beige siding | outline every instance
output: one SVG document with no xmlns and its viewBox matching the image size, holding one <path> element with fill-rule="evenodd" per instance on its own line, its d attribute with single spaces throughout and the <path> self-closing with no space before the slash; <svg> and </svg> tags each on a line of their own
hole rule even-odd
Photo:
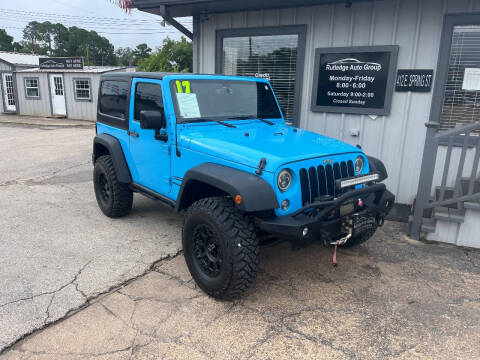
<svg viewBox="0 0 480 360">
<path fill-rule="evenodd" d="M 18 90 L 17 97 L 18 104 L 17 105 L 17 110 L 19 110 L 21 115 L 40 116 L 51 116 L 51 110 L 50 97 L 48 83 L 48 73 L 16 73 L 17 85 Z M 40 99 L 27 99 L 25 95 L 25 84 L 24 79 L 30 77 L 37 78 L 39 79 Z"/>
<path fill-rule="evenodd" d="M 344 4 L 328 5 L 290 9 L 280 9 L 226 14 L 210 15 L 201 21 L 200 52 L 200 73 L 215 73 L 215 30 L 219 29 L 307 24 L 307 33 L 300 121 L 301 127 L 339 139 L 352 144 L 361 144 L 366 153 L 381 158 L 385 163 L 389 172 L 388 186 L 397 196 L 397 202 L 411 204 L 416 193 L 425 136 L 424 124 L 429 118 L 432 94 L 410 93 L 394 93 L 390 115 L 375 118 L 363 115 L 316 113 L 310 112 L 310 107 L 314 66 L 314 49 L 320 47 L 362 46 L 369 45 L 399 45 L 398 68 L 429 68 L 436 69 L 444 13 L 480 11 L 480 0 L 385 0 L 376 2 L 355 3 L 351 8 L 346 8 Z M 360 137 L 354 137 L 350 135 L 350 130 L 360 130 Z"/>
</svg>

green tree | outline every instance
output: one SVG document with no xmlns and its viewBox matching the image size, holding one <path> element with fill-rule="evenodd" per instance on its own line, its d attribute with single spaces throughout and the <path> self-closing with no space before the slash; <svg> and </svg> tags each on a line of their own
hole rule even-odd
<svg viewBox="0 0 480 360">
<path fill-rule="evenodd" d="M 137 45 L 135 50 L 133 50 L 133 52 L 135 59 L 135 64 L 137 64 L 146 58 L 150 56 L 152 50 L 146 43 L 142 43 L 138 45 Z"/>
<path fill-rule="evenodd" d="M 30 21 L 23 31 L 23 46 L 24 50 L 29 52 L 32 51 L 38 54 L 63 56 L 64 52 L 63 48 L 68 35 L 69 30 L 63 24 L 55 24 L 47 21 L 42 23 L 35 21 Z"/>
<path fill-rule="evenodd" d="M 129 47 L 123 47 L 125 48 L 120 47 L 115 51 L 115 55 L 117 58 L 117 63 L 118 65 L 127 66 L 131 66 L 136 65 L 135 58 L 134 50 Z"/>
<path fill-rule="evenodd" d="M 0 29 L 0 51 L 13 51 L 14 49 L 13 41 L 13 37 L 7 34 L 7 33 L 4 29 Z"/>
<path fill-rule="evenodd" d="M 192 43 L 186 40 L 183 36 L 180 41 L 173 40 L 169 38 L 164 39 L 162 47 L 158 48 L 155 52 L 145 59 L 140 62 L 138 68 L 142 71 L 154 72 L 158 71 L 173 72 L 191 72 L 193 65 L 193 48 Z"/>
<path fill-rule="evenodd" d="M 66 56 L 84 56 L 85 65 L 116 65 L 116 59 L 113 46 L 108 39 L 99 35 L 94 31 L 89 31 L 76 27 L 70 27 L 68 37 L 65 42 L 65 47 Z"/>
</svg>

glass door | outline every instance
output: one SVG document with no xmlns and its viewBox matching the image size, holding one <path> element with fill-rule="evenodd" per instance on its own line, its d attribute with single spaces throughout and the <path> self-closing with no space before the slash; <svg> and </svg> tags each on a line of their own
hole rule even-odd
<svg viewBox="0 0 480 360">
<path fill-rule="evenodd" d="M 13 74 L 9 73 L 3 73 L 3 81 L 4 97 L 5 101 L 6 111 L 12 111 L 12 112 L 16 111 L 16 104 L 14 90 L 13 78 Z"/>
</svg>

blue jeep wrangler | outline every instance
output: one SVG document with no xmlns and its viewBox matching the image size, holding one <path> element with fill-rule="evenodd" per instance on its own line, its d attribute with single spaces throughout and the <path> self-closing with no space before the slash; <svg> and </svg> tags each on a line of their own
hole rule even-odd
<svg viewBox="0 0 480 360">
<path fill-rule="evenodd" d="M 192 276 L 203 291 L 216 298 L 230 299 L 241 295 L 255 281 L 259 260 L 259 241 L 266 233 L 286 238 L 298 245 L 305 245 L 317 239 L 334 246 L 352 246 L 369 240 L 394 204 L 394 197 L 381 182 L 388 176 L 381 160 L 364 155 L 361 149 L 324 136 L 287 125 L 270 84 L 266 79 L 212 75 L 145 73 L 109 73 L 102 76 L 99 94 L 97 126 L 93 145 L 94 187 L 99 208 L 109 217 L 120 217 L 130 213 L 134 191 L 162 202 L 175 210 L 185 212 L 182 239 L 185 259 Z"/>
</svg>

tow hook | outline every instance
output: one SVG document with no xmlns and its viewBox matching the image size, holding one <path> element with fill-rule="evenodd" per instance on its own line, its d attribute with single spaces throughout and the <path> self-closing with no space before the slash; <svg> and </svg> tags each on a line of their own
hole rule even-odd
<svg viewBox="0 0 480 360">
<path fill-rule="evenodd" d="M 335 241 L 330 243 L 332 245 L 336 245 L 334 246 L 340 245 L 344 245 L 352 236 L 352 234 L 351 229 L 350 231 L 346 236 L 342 237 L 339 239 Z"/>
<path fill-rule="evenodd" d="M 337 253 L 337 249 L 338 245 L 342 245 L 346 243 L 352 236 L 352 232 L 353 226 L 352 220 L 349 220 L 349 221 L 342 224 L 342 230 L 347 230 L 347 234 L 339 239 L 329 244 L 334 245 L 334 249 L 332 261 L 334 268 L 338 265 L 336 253 Z"/>
<path fill-rule="evenodd" d="M 346 235 L 335 241 L 331 242 L 330 241 L 330 245 L 344 245 L 352 236 L 352 234 L 353 224 L 351 219 L 342 224 L 342 232 L 346 233 Z"/>
</svg>

